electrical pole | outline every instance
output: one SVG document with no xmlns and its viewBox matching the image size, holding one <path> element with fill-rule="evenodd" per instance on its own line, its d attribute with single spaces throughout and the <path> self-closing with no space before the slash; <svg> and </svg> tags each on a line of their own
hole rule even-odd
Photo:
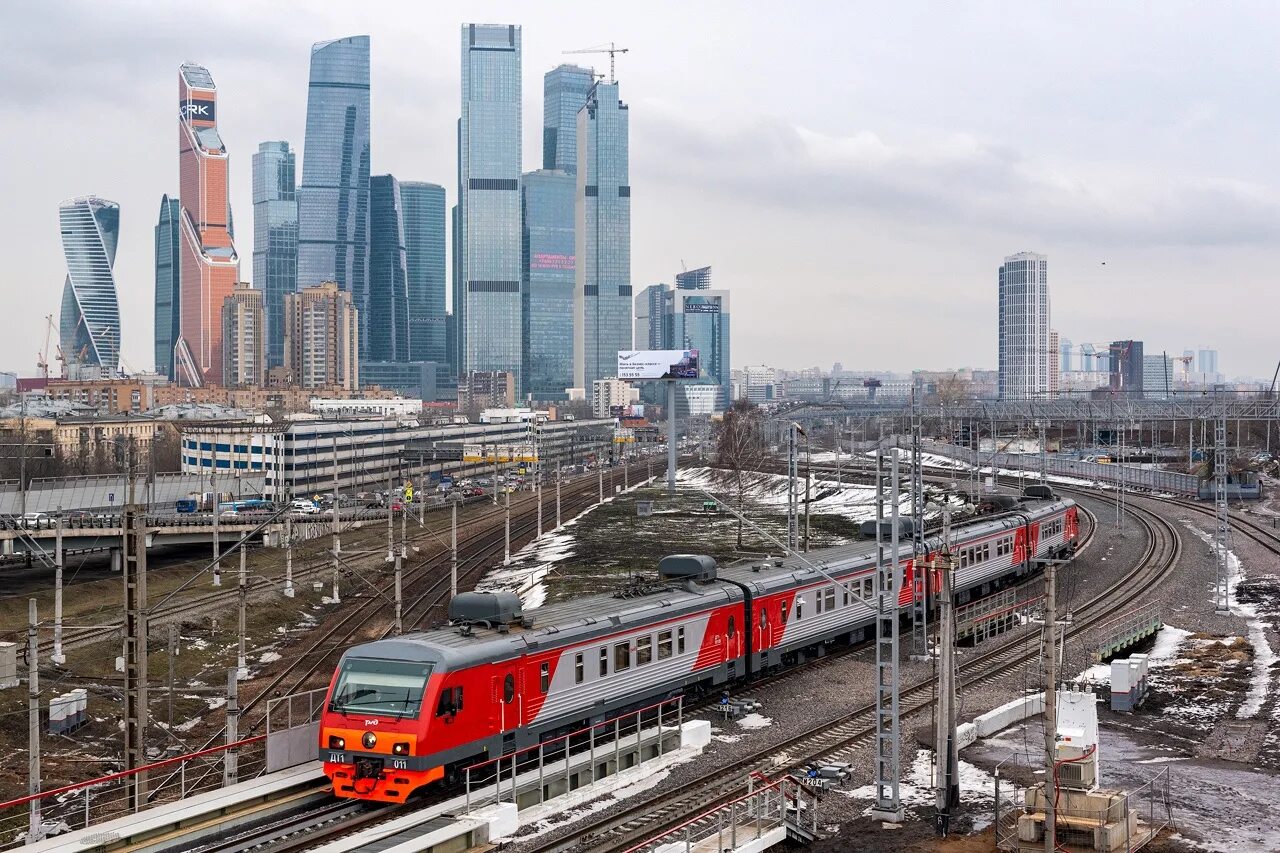
<svg viewBox="0 0 1280 853">
<path fill-rule="evenodd" d="M 220 497 L 216 487 L 217 455 L 217 437 L 216 432 L 213 436 L 211 456 L 210 481 L 212 516 L 212 542 L 214 563 L 212 577 L 212 586 L 221 587 L 221 554 L 219 534 Z"/>
<path fill-rule="evenodd" d="M 955 632 L 953 598 L 953 565 L 950 544 L 950 512 L 944 510 L 942 535 L 943 545 L 933 566 L 942 574 L 939 595 L 939 628 L 938 645 L 939 655 L 935 752 L 937 764 L 936 788 L 937 832 L 944 837 L 948 834 L 952 809 L 959 804 L 958 757 L 958 746 L 956 738 L 956 695 L 954 649 Z"/>
<path fill-rule="evenodd" d="M 59 506 L 56 521 L 55 548 L 55 603 L 53 652 L 50 661 L 61 666 L 66 660 L 63 650 L 63 585 L 64 563 L 63 538 L 64 521 L 61 506 Z"/>
<path fill-rule="evenodd" d="M 1220 616 L 1230 614 L 1230 569 L 1229 560 L 1230 538 L 1230 521 L 1227 494 L 1228 473 L 1227 452 L 1227 428 L 1224 408 L 1219 409 L 1214 424 L 1214 487 L 1216 519 L 1214 544 L 1216 563 L 1215 610 Z"/>
<path fill-rule="evenodd" d="M 125 770 L 131 770 L 146 764 L 145 734 L 148 721 L 147 688 L 147 649 L 146 532 L 144 516 L 133 502 L 133 491 L 130 487 L 129 501 L 122 518 L 124 530 L 124 550 L 122 564 L 125 616 L 124 648 L 125 700 Z M 126 801 L 134 812 L 146 807 L 146 773 L 137 773 L 125 779 Z"/>
<path fill-rule="evenodd" d="M 911 445 L 910 470 L 913 568 L 912 579 L 912 638 L 910 654 L 913 660 L 924 660 L 929 657 L 930 651 L 928 620 L 930 605 L 930 591 L 929 576 L 923 567 L 928 557 L 924 536 L 924 497 L 922 453 L 922 426 L 920 412 L 913 389 L 911 404 Z"/>
<path fill-rule="evenodd" d="M 178 652 L 177 635 L 177 625 L 171 622 L 168 627 L 168 663 L 167 690 L 168 724 L 172 727 L 174 720 L 173 702 L 175 673 L 175 660 Z"/>
<path fill-rule="evenodd" d="M 226 717 L 226 742 L 228 745 L 238 742 L 238 722 L 240 713 L 238 699 L 238 683 L 237 674 L 234 669 L 228 669 L 227 674 Z M 225 750 L 223 787 L 236 784 L 238 780 L 238 757 L 236 749 L 229 748 Z"/>
<path fill-rule="evenodd" d="M 388 468 L 386 497 L 384 502 L 387 510 L 387 553 L 386 562 L 392 562 L 394 558 L 394 518 L 392 493 L 394 488 L 393 481 L 393 472 Z M 335 496 L 335 506 L 336 504 L 336 494 Z"/>
<path fill-rule="evenodd" d="M 238 603 L 238 627 L 239 631 L 237 665 L 237 678 L 244 679 L 248 677 L 246 646 L 247 575 L 247 549 L 245 545 L 245 540 L 242 536 L 239 547 Z"/>
<path fill-rule="evenodd" d="M 812 474 L 810 442 L 809 438 L 806 434 L 805 448 L 806 456 L 805 494 L 803 552 L 808 553 L 810 546 L 810 515 Z"/>
<path fill-rule="evenodd" d="M 340 557 L 341 548 L 340 535 L 340 506 L 338 498 L 338 469 L 337 440 L 335 435 L 332 439 L 332 485 L 333 493 L 331 507 L 333 518 L 331 537 L 332 563 L 332 604 L 340 604 L 339 585 Z"/>
<path fill-rule="evenodd" d="M 797 475 L 797 449 L 796 434 L 797 426 L 793 421 L 789 428 L 788 449 L 788 537 L 787 541 L 788 549 L 794 551 L 798 549 L 798 531 L 797 510 L 798 496 L 796 479 Z"/>
<path fill-rule="evenodd" d="M 29 713 L 28 726 L 28 795 L 37 795 L 41 788 L 40 729 L 40 697 L 38 659 L 38 623 L 37 600 L 32 597 L 29 601 L 28 647 L 27 652 Z M 29 802 L 29 818 L 28 843 L 33 843 L 41 838 L 42 817 L 40 800 L 34 799 Z"/>
<path fill-rule="evenodd" d="M 676 492 L 677 462 L 677 431 L 676 408 L 676 383 L 673 379 L 665 382 L 667 390 L 667 459 L 668 463 L 667 480 L 667 491 L 669 497 L 674 497 Z"/>
<path fill-rule="evenodd" d="M 555 496 L 556 512 L 556 530 L 558 531 L 562 528 L 561 513 L 561 481 L 562 469 L 558 463 L 556 473 L 556 492 Z"/>
<path fill-rule="evenodd" d="M 510 565 L 511 561 L 510 536 L 511 531 L 510 494 L 504 487 L 504 503 L 505 507 L 504 530 L 504 559 L 503 566 Z"/>
<path fill-rule="evenodd" d="M 876 454 L 876 560 L 875 591 L 877 606 L 876 629 L 876 663 L 877 683 L 876 706 L 876 804 L 872 812 L 873 818 L 900 824 L 905 816 L 900 797 L 899 643 L 899 600 L 901 572 L 899 566 L 899 476 L 897 450 L 892 451 L 890 486 L 892 500 L 890 546 L 887 554 L 884 539 L 885 480 L 883 447 L 881 441 Z"/>
<path fill-rule="evenodd" d="M 1056 614 L 1056 560 L 1048 560 L 1045 571 L 1045 601 L 1044 650 L 1045 691 L 1044 708 L 1045 771 L 1045 853 L 1056 853 L 1056 728 L 1057 722 L 1056 711 L 1057 637 Z"/>
<path fill-rule="evenodd" d="M 284 522 L 284 531 L 286 554 L 284 595 L 289 598 L 293 598 L 295 594 L 293 583 L 293 544 L 292 521 L 291 515 L 286 511 Z"/>
<path fill-rule="evenodd" d="M 458 557 L 457 540 L 457 511 L 458 503 L 454 499 L 451 503 L 451 573 L 450 596 L 451 600 L 457 596 Z"/>
</svg>

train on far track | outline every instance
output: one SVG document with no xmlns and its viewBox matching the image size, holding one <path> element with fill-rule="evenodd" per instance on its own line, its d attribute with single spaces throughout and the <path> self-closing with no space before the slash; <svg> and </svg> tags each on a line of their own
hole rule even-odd
<svg viewBox="0 0 1280 853">
<path fill-rule="evenodd" d="M 432 782 L 454 783 L 466 767 L 679 694 L 703 694 L 822 655 L 833 645 L 858 643 L 874 633 L 875 542 L 864 541 L 791 557 L 750 560 L 722 568 L 706 555 L 672 555 L 659 562 L 657 578 L 612 594 L 595 595 L 523 612 L 519 598 L 510 592 L 464 592 L 451 601 L 449 626 L 353 646 L 344 653 L 331 680 L 319 732 L 319 757 L 338 797 L 400 803 Z M 1023 498 L 1013 510 L 952 526 L 950 546 L 956 561 L 952 587 L 957 605 L 976 600 L 1041 569 L 1047 560 L 1067 560 L 1074 554 L 1080 534 L 1078 506 L 1047 491 Z M 915 564 L 907 538 L 898 570 L 901 574 L 900 614 L 908 614 L 915 594 L 933 596 L 940 588 L 940 573 Z M 940 535 L 924 540 L 930 559 L 944 547 Z M 928 583 L 913 584 L 918 571 Z"/>
</svg>

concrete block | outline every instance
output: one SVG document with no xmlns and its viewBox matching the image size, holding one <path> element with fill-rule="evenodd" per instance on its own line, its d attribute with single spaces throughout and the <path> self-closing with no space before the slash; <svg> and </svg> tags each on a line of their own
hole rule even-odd
<svg viewBox="0 0 1280 853">
<path fill-rule="evenodd" d="M 488 826 L 488 839 L 508 838 L 514 835 L 521 826 L 516 803 L 502 802 L 488 805 L 470 812 L 466 816 L 475 819 L 485 821 Z"/>
<path fill-rule="evenodd" d="M 977 728 L 973 723 L 965 723 L 957 725 L 957 748 L 962 749 L 975 743 L 978 739 Z"/>
<path fill-rule="evenodd" d="M 694 720 L 683 723 L 681 734 L 681 748 L 690 747 L 697 749 L 706 748 L 711 743 L 711 722 L 706 720 Z"/>
<path fill-rule="evenodd" d="M 17 653 L 17 644 L 12 642 L 0 642 L 0 689 L 4 689 L 18 686 L 20 682 L 17 673 L 16 657 Z"/>
<path fill-rule="evenodd" d="M 1044 699 L 1042 692 L 1014 700 L 974 719 L 978 737 L 987 737 L 1025 719 L 1042 714 L 1044 710 Z"/>
</svg>

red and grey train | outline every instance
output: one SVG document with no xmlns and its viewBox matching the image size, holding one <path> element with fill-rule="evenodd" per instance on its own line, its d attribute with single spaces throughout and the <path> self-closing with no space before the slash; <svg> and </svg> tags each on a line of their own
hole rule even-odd
<svg viewBox="0 0 1280 853">
<path fill-rule="evenodd" d="M 659 564 L 662 582 L 624 596 L 597 595 L 539 607 L 532 620 L 519 614 L 519 599 L 510 593 L 466 593 L 453 600 L 450 626 L 355 646 L 345 651 L 331 682 L 320 727 L 320 758 L 337 796 L 398 803 L 426 784 L 453 777 L 460 768 L 682 692 L 709 690 L 814 656 L 831 644 L 859 642 L 873 629 L 874 542 L 862 542 L 812 553 L 806 559 L 770 559 L 717 568 L 710 556 L 667 557 Z M 960 556 L 954 582 L 957 604 L 979 598 L 1040 568 L 1044 560 L 1070 558 L 1079 536 L 1078 509 L 1070 499 L 1025 499 L 1017 510 L 953 527 L 952 551 Z M 910 607 L 916 566 L 910 558 L 902 562 L 901 609 Z M 943 545 L 937 536 L 925 541 L 931 556 Z"/>
</svg>

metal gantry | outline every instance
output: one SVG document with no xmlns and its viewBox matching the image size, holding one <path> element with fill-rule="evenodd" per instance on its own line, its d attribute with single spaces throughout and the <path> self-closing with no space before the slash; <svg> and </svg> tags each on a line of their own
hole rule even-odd
<svg viewBox="0 0 1280 853">
<path fill-rule="evenodd" d="M 928 558 L 924 536 L 924 509 L 923 464 L 921 442 L 922 427 L 919 407 L 913 404 L 911 430 L 911 456 L 910 461 L 913 571 L 912 576 L 912 616 L 911 659 L 925 659 L 930 655 L 929 611 L 931 600 L 929 585 L 929 574 L 924 565 Z"/>
<path fill-rule="evenodd" d="M 876 804 L 872 814 L 877 819 L 900 823 L 905 815 L 900 797 L 899 637 L 898 608 L 901 572 L 898 565 L 899 551 L 899 467 L 897 449 L 892 450 L 888 487 L 892 498 L 890 541 L 886 550 L 884 528 L 886 481 L 884 463 L 883 448 L 876 450 L 876 558 L 875 591 L 877 608 L 876 627 Z"/>
<path fill-rule="evenodd" d="M 1227 430 L 1225 413 L 1220 411 L 1214 425 L 1214 487 L 1216 519 L 1214 546 L 1217 567 L 1215 590 L 1216 612 L 1224 615 L 1230 613 L 1230 570 L 1229 559 L 1231 542 L 1229 510 L 1227 498 L 1228 473 L 1227 452 Z"/>
</svg>

